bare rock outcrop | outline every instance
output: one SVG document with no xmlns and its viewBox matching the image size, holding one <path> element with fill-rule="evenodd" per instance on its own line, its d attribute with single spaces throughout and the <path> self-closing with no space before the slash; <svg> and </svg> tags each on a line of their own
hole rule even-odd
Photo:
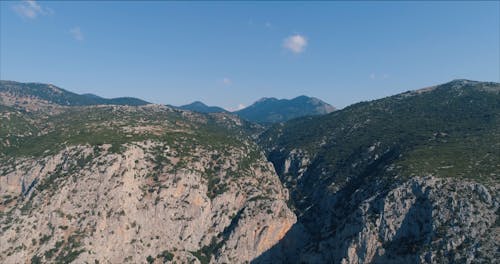
<svg viewBox="0 0 500 264">
<path fill-rule="evenodd" d="M 111 145 L 70 147 L 55 154 L 41 158 L 25 158 L 1 166 L 0 195 L 3 199 L 0 217 L 1 226 L 0 235 L 0 263 L 55 262 L 98 263 L 143 263 L 157 261 L 175 260 L 182 263 L 191 262 L 199 263 L 216 262 L 242 263 L 250 261 L 277 243 L 295 222 L 295 216 L 286 205 L 288 193 L 282 187 L 272 167 L 261 153 L 248 163 L 248 169 L 237 169 L 244 158 L 249 154 L 245 148 L 226 149 L 224 153 L 199 146 L 195 152 L 183 156 L 180 150 L 161 142 L 145 141 L 123 145 L 123 152 L 115 153 L 110 150 Z"/>
</svg>

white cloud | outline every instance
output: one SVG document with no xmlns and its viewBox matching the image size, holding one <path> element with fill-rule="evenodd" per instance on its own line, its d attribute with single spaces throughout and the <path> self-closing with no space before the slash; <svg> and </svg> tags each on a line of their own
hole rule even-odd
<svg viewBox="0 0 500 264">
<path fill-rule="evenodd" d="M 71 35 L 72 35 L 74 39 L 80 41 L 84 40 L 84 36 L 82 32 L 81 31 L 80 27 L 75 27 L 71 29 L 69 30 L 71 31 L 69 31 Z"/>
<path fill-rule="evenodd" d="M 390 75 L 385 73 L 383 74 L 379 74 L 371 73 L 369 76 L 370 79 L 375 80 L 384 80 L 389 78 L 390 76 Z"/>
<path fill-rule="evenodd" d="M 231 79 L 230 79 L 226 77 L 224 77 L 221 82 L 222 84 L 228 86 L 232 84 L 232 83 Z"/>
<path fill-rule="evenodd" d="M 51 15 L 55 12 L 52 9 L 43 7 L 33 0 L 27 0 L 15 5 L 12 7 L 15 12 L 20 16 L 24 18 L 34 19 L 39 15 Z"/>
<path fill-rule="evenodd" d="M 284 39 L 283 43 L 283 47 L 288 50 L 296 54 L 302 53 L 305 49 L 308 44 L 308 41 L 306 37 L 298 34 L 295 34 Z"/>
</svg>

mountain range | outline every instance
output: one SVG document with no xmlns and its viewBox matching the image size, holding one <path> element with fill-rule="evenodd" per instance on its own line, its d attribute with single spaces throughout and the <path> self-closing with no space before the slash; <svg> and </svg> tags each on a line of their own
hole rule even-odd
<svg viewBox="0 0 500 264">
<path fill-rule="evenodd" d="M 63 89 L 50 84 L 34 83 L 25 83 L 0 80 L 0 92 L 5 103 L 14 104 L 24 104 L 30 107 L 34 105 L 42 104 L 46 102 L 60 105 L 71 106 L 100 105 L 134 105 L 136 106 L 150 104 L 147 102 L 140 99 L 129 97 L 122 97 L 109 99 L 103 98 L 93 94 L 77 94 Z M 13 102 L 11 101 L 15 99 L 18 101 Z"/>
<path fill-rule="evenodd" d="M 262 123 L 274 123 L 286 121 L 299 117 L 313 115 L 320 115 L 329 113 L 335 111 L 334 107 L 314 97 L 298 96 L 298 97 L 291 99 L 262 98 L 250 106 L 234 112 L 239 116 L 250 121 Z"/>
<path fill-rule="evenodd" d="M 311 115 L 320 115 L 329 113 L 335 110 L 334 107 L 316 98 L 302 95 L 292 99 L 262 98 L 251 105 L 245 108 L 232 112 L 232 113 L 237 115 L 246 120 L 263 124 L 269 124 L 287 121 L 294 118 Z M 180 109 L 194 111 L 202 113 L 230 112 L 222 108 L 214 106 L 208 106 L 201 102 L 197 101 L 190 104 L 177 107 Z"/>
<path fill-rule="evenodd" d="M 150 104 L 149 102 L 139 99 L 131 97 L 124 97 L 108 99 L 92 94 L 77 94 L 50 84 L 34 83 L 23 83 L 11 81 L 0 81 L 0 93 L 2 93 L 5 103 L 12 105 L 15 104 L 24 104 L 30 108 L 34 108 L 47 103 L 68 106 L 103 105 L 125 105 L 136 106 Z M 300 96 L 292 99 L 263 98 L 246 108 L 232 112 L 235 114 L 249 121 L 264 123 L 273 123 L 286 121 L 298 117 L 309 115 L 319 115 L 328 113 L 336 110 L 332 106 L 316 98 L 304 96 Z M 220 107 L 214 106 L 208 106 L 199 100 L 195 102 L 177 107 L 171 105 L 167 105 L 174 108 L 202 113 L 230 112 Z"/>
<path fill-rule="evenodd" d="M 199 103 L 188 110 L 167 106 L 134 102 L 130 104 L 92 103 L 102 100 L 94 95 L 77 95 L 50 85 L 26 84 L 4 81 L 0 82 L 0 228 L 0 263 L 382 263 L 494 263 L 499 259 L 500 223 L 499 217 L 500 141 L 500 83 L 456 80 L 447 83 L 371 101 L 357 103 L 337 111 L 316 99 L 303 96 L 290 100 L 264 99 L 245 109 L 232 113 L 226 111 L 207 113 L 195 109 Z"/>
</svg>

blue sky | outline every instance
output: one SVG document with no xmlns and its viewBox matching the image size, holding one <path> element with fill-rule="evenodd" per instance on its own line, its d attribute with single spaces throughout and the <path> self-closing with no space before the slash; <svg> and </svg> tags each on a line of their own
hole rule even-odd
<svg viewBox="0 0 500 264">
<path fill-rule="evenodd" d="M 133 96 L 157 103 L 180 105 L 197 100 L 231 109 L 248 105 L 262 97 L 291 98 L 303 94 L 317 97 L 337 107 L 343 107 L 359 101 L 378 98 L 459 78 L 500 82 L 500 2 L 379 2 L 213 2 L 154 2 L 114 1 L 106 2 L 90 1 L 71 2 L 41 1 L 35 2 L 1 1 L 0 10 L 0 79 L 50 83 L 78 93 L 93 93 L 106 97 Z"/>
</svg>

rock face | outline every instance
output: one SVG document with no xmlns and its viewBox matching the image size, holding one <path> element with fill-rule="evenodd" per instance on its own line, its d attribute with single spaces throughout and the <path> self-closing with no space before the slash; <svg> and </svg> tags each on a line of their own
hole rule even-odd
<svg viewBox="0 0 500 264">
<path fill-rule="evenodd" d="M 498 252 L 500 228 L 498 224 L 499 196 L 498 185 L 489 187 L 474 182 L 430 177 L 417 177 L 384 190 L 381 186 L 357 189 L 351 197 L 338 194 L 325 203 L 318 205 L 319 209 L 310 208 L 313 213 L 307 212 L 299 217 L 299 221 L 283 239 L 270 250 L 253 261 L 253 263 L 469 263 L 493 263 L 499 256 Z M 336 210 L 344 212 L 342 218 L 337 218 Z M 311 221 L 312 216 L 322 220 Z"/>
<path fill-rule="evenodd" d="M 499 191 L 500 107 L 500 84 L 458 80 L 429 89 L 415 91 L 375 101 L 357 104 L 325 116 L 298 119 L 276 126 L 263 134 L 260 139 L 283 182 L 290 191 L 291 199 L 298 221 L 278 244 L 256 259 L 256 263 L 492 263 L 499 259 Z"/>
<path fill-rule="evenodd" d="M 242 263 L 250 261 L 276 244 L 296 221 L 296 217 L 287 206 L 288 193 L 282 186 L 272 166 L 254 143 L 237 132 L 242 123 L 236 117 L 220 115 L 208 116 L 155 106 L 133 108 L 112 106 L 79 108 L 74 114 L 63 109 L 53 120 L 61 120 L 63 115 L 70 115 L 60 126 L 52 122 L 46 127 L 25 115 L 34 115 L 8 110 L 32 125 L 34 132 L 2 148 L 2 160 L 0 168 L 0 241 L 0 263 L 72 262 L 81 263 L 137 263 L 173 261 L 180 263 Z M 42 151 L 34 151 L 29 144 L 31 136 L 36 141 L 56 137 L 54 145 L 44 145 Z M 100 129 L 96 122 L 106 123 L 108 129 L 115 129 L 112 135 Z M 55 144 L 72 141 L 76 144 L 64 147 Z M 89 138 L 83 129 L 94 127 Z M 131 126 L 127 121 L 129 117 L 139 121 Z M 2 136 L 13 139 L 14 133 Z M 74 121 L 68 126 L 62 126 L 70 120 Z M 82 120 L 84 127 L 76 126 Z M 107 123 L 106 112 L 111 117 Z M 26 151 L 33 155 L 21 155 Z"/>
</svg>

